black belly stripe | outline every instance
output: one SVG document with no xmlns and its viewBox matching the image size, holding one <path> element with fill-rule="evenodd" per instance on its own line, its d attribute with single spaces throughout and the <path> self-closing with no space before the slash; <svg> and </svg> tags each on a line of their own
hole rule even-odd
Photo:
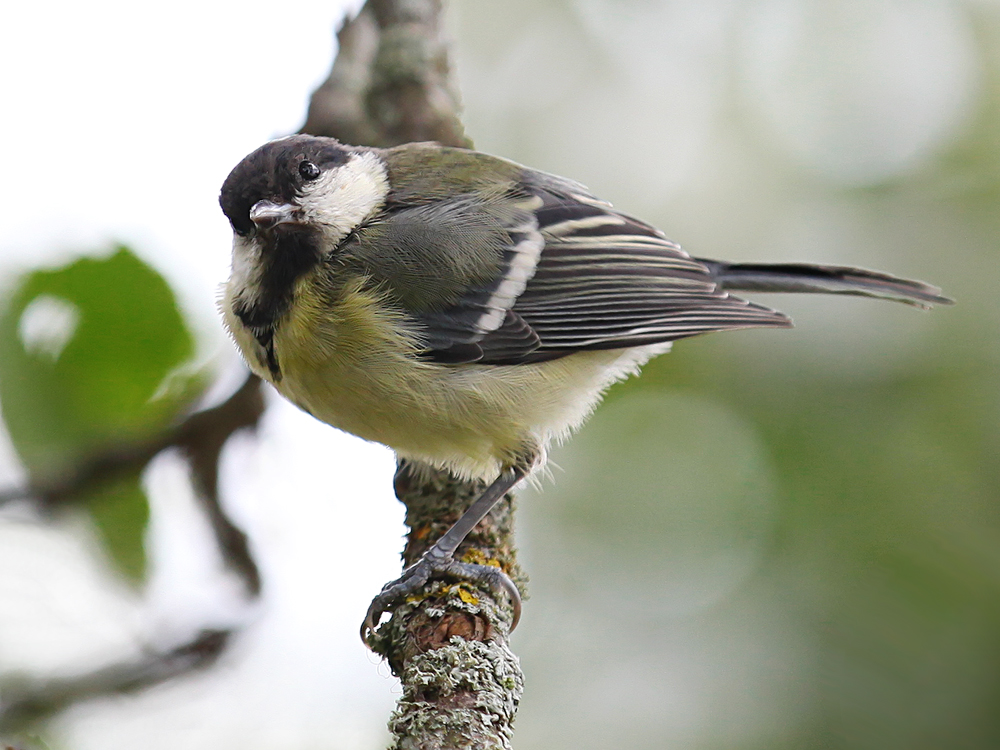
<svg viewBox="0 0 1000 750">
<path fill-rule="evenodd" d="M 260 346 L 263 357 L 258 352 L 258 360 L 267 367 L 273 381 L 278 383 L 282 378 L 282 373 L 274 345 L 275 324 L 267 325 L 253 325 L 248 322 L 252 315 L 240 310 L 238 305 L 233 307 L 235 313 Z"/>
<path fill-rule="evenodd" d="M 262 252 L 263 271 L 260 275 L 260 282 L 250 299 L 236 299 L 232 310 L 260 345 L 263 355 L 260 362 L 267 367 L 273 382 L 281 381 L 282 373 L 274 345 L 274 334 L 282 319 L 291 307 L 296 283 L 301 277 L 320 262 L 322 254 L 316 233 L 309 228 L 297 226 L 293 227 L 280 227 L 268 236 Z"/>
<path fill-rule="evenodd" d="M 260 334 L 253 334 L 264 351 L 265 357 L 265 363 L 269 371 L 274 382 L 279 382 L 282 378 L 282 374 L 276 353 L 274 347 L 274 329 L 270 327 Z"/>
</svg>

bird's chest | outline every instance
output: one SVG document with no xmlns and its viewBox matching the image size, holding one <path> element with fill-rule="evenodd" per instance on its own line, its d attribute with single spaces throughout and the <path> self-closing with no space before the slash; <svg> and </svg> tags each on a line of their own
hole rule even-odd
<svg viewBox="0 0 1000 750">
<path fill-rule="evenodd" d="M 393 445 L 392 436 L 385 435 L 386 425 L 399 424 L 399 413 L 424 410 L 428 402 L 427 384 L 432 381 L 423 370 L 433 366 L 419 360 L 415 338 L 403 316 L 359 279 L 334 287 L 319 273 L 308 274 L 297 282 L 289 308 L 274 324 L 269 334 L 276 369 L 269 364 L 267 347 L 229 308 L 226 321 L 250 366 L 258 375 L 272 383 L 283 396 L 324 422 L 366 438 Z"/>
<path fill-rule="evenodd" d="M 422 359 L 419 339 L 408 317 L 358 278 L 332 290 L 320 274 L 310 274 L 298 282 L 290 308 L 274 325 L 270 340 L 278 370 L 271 369 L 262 343 L 227 305 L 226 321 L 251 368 L 289 400 L 322 421 L 363 438 L 388 445 L 402 455 L 445 467 L 468 476 L 490 476 L 509 455 L 520 450 L 528 433 L 533 399 L 560 413 L 565 410 L 556 395 L 565 378 L 557 374 L 547 387 L 544 370 L 553 363 L 515 367 L 477 366 L 451 367 Z"/>
</svg>

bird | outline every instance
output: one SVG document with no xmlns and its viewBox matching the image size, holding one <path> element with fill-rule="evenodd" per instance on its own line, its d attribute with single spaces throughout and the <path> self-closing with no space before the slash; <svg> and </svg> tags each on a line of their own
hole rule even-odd
<svg viewBox="0 0 1000 750">
<path fill-rule="evenodd" d="M 548 448 L 581 426 L 613 383 L 636 373 L 652 357 L 668 351 L 674 341 L 714 331 L 792 326 L 784 313 L 730 294 L 734 292 L 791 292 L 860 295 L 897 301 L 924 308 L 953 302 L 935 286 L 875 271 L 838 265 L 727 262 L 690 256 L 656 227 L 620 211 L 577 182 L 478 151 L 423 142 L 384 148 L 349 146 L 332 138 L 298 134 L 268 142 L 242 159 L 223 182 L 219 203 L 233 230 L 231 274 L 219 301 L 224 323 L 250 369 L 296 406 L 329 425 L 394 449 L 396 456 L 490 483 L 459 520 L 396 580 L 388 583 L 374 599 L 360 628 L 363 642 L 387 612 L 433 577 L 468 578 L 508 593 L 512 606 L 511 631 L 521 615 L 517 586 L 499 568 L 457 561 L 453 555 L 461 542 L 505 493 L 545 464 Z"/>
</svg>

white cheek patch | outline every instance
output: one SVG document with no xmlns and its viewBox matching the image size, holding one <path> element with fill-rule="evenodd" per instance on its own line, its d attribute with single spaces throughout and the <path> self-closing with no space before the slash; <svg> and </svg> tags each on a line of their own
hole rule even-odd
<svg viewBox="0 0 1000 750">
<path fill-rule="evenodd" d="M 317 180 L 304 186 L 300 203 L 310 222 L 319 225 L 324 231 L 329 247 L 335 247 L 338 243 L 382 206 L 389 191 L 389 186 L 385 166 L 375 154 L 370 152 L 353 153 L 345 165 L 327 170 Z"/>
</svg>

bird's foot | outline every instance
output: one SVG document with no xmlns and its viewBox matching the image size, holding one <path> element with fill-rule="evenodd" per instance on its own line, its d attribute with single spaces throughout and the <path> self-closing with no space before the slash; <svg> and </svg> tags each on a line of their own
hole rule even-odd
<svg viewBox="0 0 1000 750">
<path fill-rule="evenodd" d="M 508 575 L 498 567 L 457 561 L 452 556 L 432 547 L 413 565 L 405 569 L 399 578 L 386 584 L 370 605 L 361 628 L 361 640 L 368 645 L 368 636 L 375 630 L 383 613 L 392 611 L 407 597 L 416 593 L 432 578 L 441 578 L 470 581 L 481 584 L 493 590 L 506 592 L 511 602 L 513 614 L 510 630 L 515 628 L 520 618 L 521 610 L 521 598 L 517 587 Z"/>
</svg>

